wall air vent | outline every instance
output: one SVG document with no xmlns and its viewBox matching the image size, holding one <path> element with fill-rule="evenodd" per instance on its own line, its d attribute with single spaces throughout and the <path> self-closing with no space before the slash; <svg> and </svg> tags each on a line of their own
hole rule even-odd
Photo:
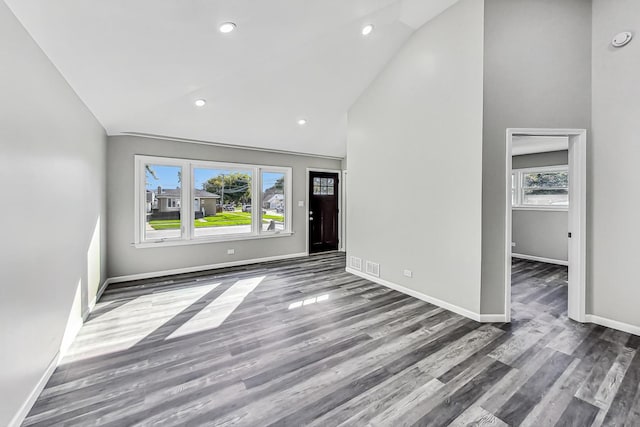
<svg viewBox="0 0 640 427">
<path fill-rule="evenodd" d="M 377 277 L 379 277 L 379 264 L 370 261 L 366 261 L 365 272 L 370 275 Z"/>
<path fill-rule="evenodd" d="M 352 256 L 350 256 L 349 267 L 355 269 L 359 271 L 362 271 L 362 259 L 358 257 Z"/>
</svg>

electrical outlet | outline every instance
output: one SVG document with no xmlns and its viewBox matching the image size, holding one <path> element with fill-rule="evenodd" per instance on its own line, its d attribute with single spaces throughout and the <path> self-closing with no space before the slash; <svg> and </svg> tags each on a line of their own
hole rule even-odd
<svg viewBox="0 0 640 427">
<path fill-rule="evenodd" d="M 411 278 L 413 275 L 412 271 L 407 269 L 406 268 L 403 272 L 403 274 L 406 278 L 407 277 Z"/>
<path fill-rule="evenodd" d="M 298 201 L 298 207 L 304 207 L 304 201 Z"/>
<path fill-rule="evenodd" d="M 227 253 L 228 255 L 232 255 L 235 254 L 235 249 L 227 249 Z"/>
<path fill-rule="evenodd" d="M 511 244 L 512 247 L 515 247 L 516 245 L 515 241 L 514 243 L 513 241 Z"/>
</svg>

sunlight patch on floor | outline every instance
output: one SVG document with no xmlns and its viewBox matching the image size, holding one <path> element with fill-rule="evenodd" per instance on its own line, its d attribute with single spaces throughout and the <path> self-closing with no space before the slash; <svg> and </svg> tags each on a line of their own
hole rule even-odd
<svg viewBox="0 0 640 427">
<path fill-rule="evenodd" d="M 196 286 L 149 293 L 138 297 L 102 315 L 100 325 L 110 325 L 109 330 L 97 331 L 95 326 L 90 321 L 82 328 L 74 343 L 67 354 L 68 358 L 64 362 L 82 359 L 129 349 L 159 328 L 207 294 L 216 288 L 221 283 L 210 283 Z M 85 347 L 91 341 L 92 350 L 88 352 L 83 351 Z M 96 332 L 99 332 L 100 342 L 95 344 Z"/>
<path fill-rule="evenodd" d="M 289 310 L 321 302 L 326 301 L 329 299 L 329 294 L 325 294 L 323 295 L 295 302 L 290 304 L 288 308 Z"/>
<path fill-rule="evenodd" d="M 170 339 L 219 327 L 237 308 L 242 302 L 265 278 L 265 276 L 261 276 L 248 279 L 243 279 L 236 282 L 218 297 L 199 312 L 193 317 L 182 325 L 166 339 Z"/>
</svg>

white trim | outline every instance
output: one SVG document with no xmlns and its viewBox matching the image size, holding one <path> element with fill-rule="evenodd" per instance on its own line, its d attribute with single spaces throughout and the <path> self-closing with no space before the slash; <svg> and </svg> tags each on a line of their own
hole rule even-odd
<svg viewBox="0 0 640 427">
<path fill-rule="evenodd" d="M 347 170 L 342 170 L 342 182 L 341 187 L 342 191 L 341 204 L 340 217 L 342 225 L 340 233 L 341 233 L 340 240 L 340 251 L 346 252 L 347 248 L 346 237 L 346 214 L 347 206 L 346 208 L 347 200 L 346 184 L 347 182 Z"/>
<path fill-rule="evenodd" d="M 516 204 L 511 206 L 513 210 L 523 210 L 568 211 L 570 205 L 545 205 L 523 204 L 525 188 L 523 184 L 523 176 L 528 173 L 563 172 L 568 172 L 569 167 L 567 163 L 566 165 L 557 165 L 537 167 L 532 167 L 512 169 L 512 175 L 516 175 L 515 196 Z"/>
<path fill-rule="evenodd" d="M 97 293 L 96 296 L 94 305 L 89 312 L 90 313 L 93 309 L 102 296 L 106 289 L 109 284 L 113 283 L 112 279 L 111 278 L 107 278 L 99 288 Z"/>
<path fill-rule="evenodd" d="M 512 253 L 512 257 L 522 259 L 541 262 L 545 263 L 561 265 L 566 266 L 568 266 L 568 261 L 548 258 L 529 255 L 524 254 Z"/>
<path fill-rule="evenodd" d="M 108 284 L 159 277 L 210 270 L 229 267 L 249 265 L 257 263 L 282 260 L 294 258 L 299 258 L 308 256 L 307 252 L 298 253 L 283 255 L 234 261 L 190 267 L 158 271 L 113 277 L 107 279 Z"/>
<path fill-rule="evenodd" d="M 507 322 L 506 318 L 504 314 L 480 314 L 480 320 L 478 320 L 482 323 L 503 323 Z"/>
<path fill-rule="evenodd" d="M 222 235 L 214 239 L 205 237 L 198 237 L 191 240 L 174 240 L 156 241 L 141 243 L 132 243 L 133 247 L 142 249 L 178 246 L 186 246 L 204 244 L 211 244 L 234 241 L 267 239 L 270 238 L 289 237 L 295 234 L 294 232 L 289 232 L 278 231 L 274 232 L 265 232 L 262 234 L 236 234 Z"/>
<path fill-rule="evenodd" d="M 561 165 L 540 166 L 534 167 L 512 168 L 512 171 L 517 172 L 527 173 L 544 172 L 549 172 L 547 171 L 555 172 L 568 171 L 568 164 L 559 164 Z"/>
<path fill-rule="evenodd" d="M 338 235 L 339 242 L 338 247 L 339 251 L 342 246 L 343 237 L 342 232 L 342 225 L 344 221 L 342 205 L 342 170 L 338 169 L 327 169 L 310 167 L 306 169 L 306 175 L 305 180 L 306 184 L 305 189 L 305 233 L 306 237 L 305 242 L 305 251 L 309 251 L 309 207 L 309 196 L 310 188 L 309 186 L 310 182 L 309 178 L 310 172 L 318 172 L 335 173 L 339 176 L 338 195 Z"/>
<path fill-rule="evenodd" d="M 571 319 L 581 322 L 585 322 L 586 310 L 586 164 L 586 129 L 544 129 L 522 128 L 507 128 L 506 133 L 506 151 L 505 162 L 506 166 L 505 207 L 505 246 L 504 308 L 506 320 L 510 322 L 511 314 L 511 282 L 512 234 L 512 199 L 511 195 L 512 163 L 512 140 L 514 135 L 551 136 L 569 136 L 569 199 L 571 200 L 568 211 L 568 218 L 569 230 L 573 236 L 569 240 L 568 263 L 571 267 L 569 273 L 568 315 Z"/>
<path fill-rule="evenodd" d="M 458 306 L 411 289 L 395 283 L 376 277 L 367 274 L 349 267 L 345 267 L 347 272 L 357 276 L 405 294 L 445 309 L 471 319 L 480 322 L 483 317 L 479 314 Z M 497 315 L 486 315 L 488 318 Z"/>
<path fill-rule="evenodd" d="M 10 427 L 17 427 L 21 426 L 39 396 L 56 369 L 60 358 L 60 353 L 57 352 L 34 387 L 27 398 L 21 406 L 17 413 L 12 418 L 8 425 Z"/>
<path fill-rule="evenodd" d="M 146 248 L 164 246 L 177 246 L 206 243 L 224 242 L 257 238 L 292 235 L 292 167 L 250 164 L 155 156 L 135 154 L 135 176 L 134 180 L 136 199 L 134 203 L 134 218 L 136 219 L 133 246 L 137 248 Z M 214 236 L 196 236 L 196 231 L 193 220 L 181 221 L 181 232 L 180 237 L 153 240 L 145 238 L 146 209 L 142 209 L 146 204 L 146 170 L 145 165 L 163 165 L 180 167 L 182 176 L 180 200 L 194 200 L 195 169 L 225 169 L 250 173 L 251 177 L 252 208 L 251 213 L 251 231 L 247 233 L 229 234 Z M 284 175 L 284 191 L 285 201 L 284 230 L 273 231 L 262 231 L 262 177 L 263 173 L 280 173 Z M 180 218 L 194 218 L 194 211 L 193 202 L 181 203 L 180 212 Z M 221 205 L 225 201 L 220 199 Z"/>
<path fill-rule="evenodd" d="M 131 136 L 152 139 L 156 139 L 201 145 L 247 150 L 271 153 L 309 157 L 336 160 L 343 160 L 344 157 L 326 155 L 292 151 L 257 147 L 254 146 L 240 145 L 192 139 L 153 134 L 127 131 L 114 134 L 108 134 L 108 136 Z"/>
<path fill-rule="evenodd" d="M 587 314 L 585 317 L 585 321 L 610 328 L 618 330 L 629 333 L 635 335 L 640 336 L 640 326 L 637 326 L 614 320 L 606 318 L 591 314 Z"/>
<path fill-rule="evenodd" d="M 512 210 L 517 211 L 540 211 L 561 212 L 568 212 L 569 208 L 567 207 L 561 207 L 541 206 L 537 206 L 529 205 L 527 206 L 514 206 L 513 205 Z"/>
<path fill-rule="evenodd" d="M 258 231 L 258 235 L 263 236 L 272 236 L 284 234 L 292 234 L 293 203 L 292 202 L 293 195 L 292 186 L 292 181 L 293 169 L 290 167 L 282 167 L 260 166 L 258 169 L 258 181 L 257 185 L 259 194 L 257 198 L 257 209 L 253 209 L 253 196 L 252 199 L 252 212 L 255 211 L 257 216 L 256 223 Z M 263 204 L 263 173 L 282 173 L 284 177 L 284 195 L 285 199 L 284 222 L 284 230 L 268 231 L 263 230 L 262 216 Z"/>
</svg>

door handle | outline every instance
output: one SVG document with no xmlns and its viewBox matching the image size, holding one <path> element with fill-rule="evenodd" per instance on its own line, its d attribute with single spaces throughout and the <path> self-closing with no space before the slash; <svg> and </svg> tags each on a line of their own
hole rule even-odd
<svg viewBox="0 0 640 427">
<path fill-rule="evenodd" d="M 309 211 L 309 215 L 313 215 L 313 211 Z"/>
<path fill-rule="evenodd" d="M 309 221 L 313 221 L 313 217 L 309 217 Z"/>
</svg>

